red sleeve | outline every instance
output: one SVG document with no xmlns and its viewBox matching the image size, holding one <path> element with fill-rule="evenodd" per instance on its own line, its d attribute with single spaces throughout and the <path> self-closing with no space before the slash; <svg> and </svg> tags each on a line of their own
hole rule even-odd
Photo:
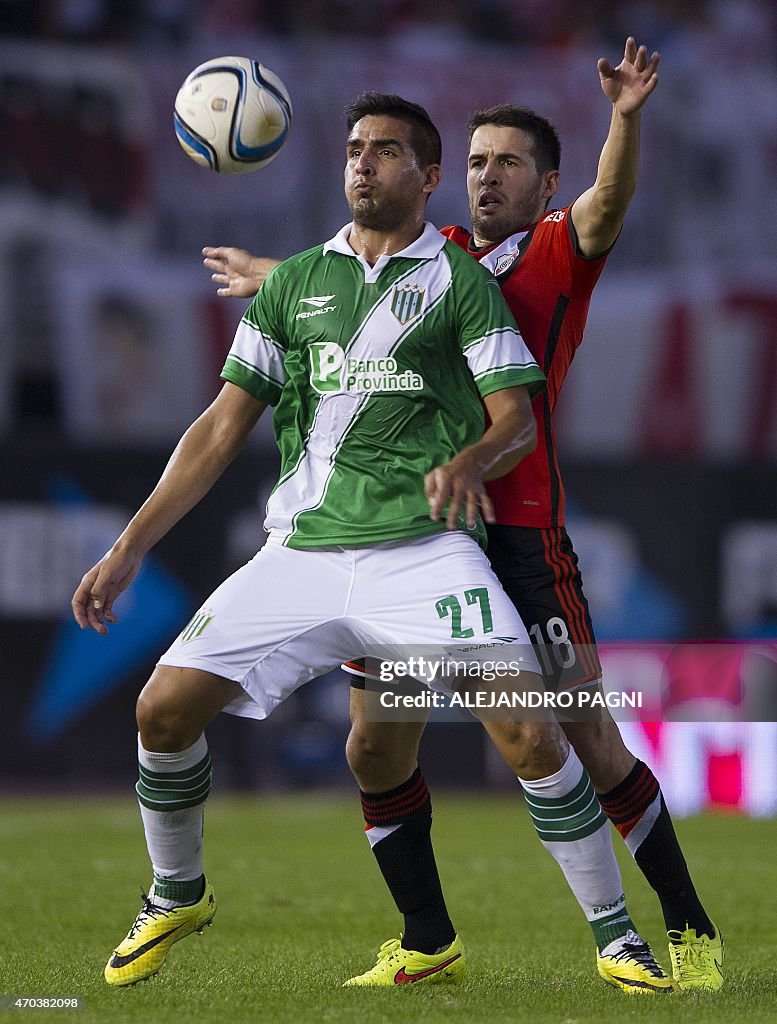
<svg viewBox="0 0 777 1024">
<path fill-rule="evenodd" d="M 599 278 L 612 247 L 599 256 L 589 258 L 584 256 L 580 253 L 577 235 L 572 218 L 570 205 L 561 212 L 565 215 L 564 220 L 565 231 L 558 233 L 563 234 L 568 252 L 567 257 L 571 287 L 570 297 L 577 298 L 584 298 L 590 296 Z"/>
</svg>

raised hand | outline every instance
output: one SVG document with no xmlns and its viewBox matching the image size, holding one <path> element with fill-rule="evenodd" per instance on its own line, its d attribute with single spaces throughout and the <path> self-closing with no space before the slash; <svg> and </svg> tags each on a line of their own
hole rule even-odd
<svg viewBox="0 0 777 1024">
<path fill-rule="evenodd" d="M 212 271 L 211 279 L 218 285 L 217 294 L 222 297 L 252 298 L 259 290 L 270 271 L 279 261 L 267 258 L 255 257 L 246 250 L 234 247 L 206 247 L 202 249 L 204 267 Z"/>
<path fill-rule="evenodd" d="M 626 42 L 623 59 L 617 67 L 613 67 L 605 58 L 600 58 L 597 63 L 602 89 L 617 111 L 623 115 L 628 115 L 640 110 L 658 83 L 657 69 L 660 59 L 659 53 L 654 52 L 648 61 L 647 48 L 643 45 L 637 47 L 634 37 L 629 37 Z"/>
</svg>

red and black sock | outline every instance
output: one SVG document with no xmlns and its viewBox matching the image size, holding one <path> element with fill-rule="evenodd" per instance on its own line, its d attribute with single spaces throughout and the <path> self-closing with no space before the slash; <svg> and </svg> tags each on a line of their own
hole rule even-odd
<svg viewBox="0 0 777 1024">
<path fill-rule="evenodd" d="M 404 916 L 402 947 L 428 954 L 433 954 L 454 940 L 455 932 L 446 908 L 431 841 L 432 806 L 429 791 L 419 767 L 407 781 L 393 790 L 378 794 L 360 792 L 366 826 L 365 830 L 380 869 L 398 909 Z"/>
<path fill-rule="evenodd" d="M 640 869 L 659 898 L 667 930 L 683 930 L 688 926 L 695 929 L 698 934 L 714 935 L 714 927 L 700 901 L 694 887 L 657 779 L 646 763 L 639 761 L 622 782 L 608 792 L 599 796 L 600 804 L 621 835 Z"/>
</svg>

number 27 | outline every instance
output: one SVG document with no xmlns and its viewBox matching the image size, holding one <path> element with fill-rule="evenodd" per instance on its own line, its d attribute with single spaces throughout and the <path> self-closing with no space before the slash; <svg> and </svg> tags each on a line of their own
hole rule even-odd
<svg viewBox="0 0 777 1024">
<path fill-rule="evenodd" d="M 437 601 L 435 607 L 440 618 L 451 615 L 451 636 L 455 639 L 464 639 L 473 637 L 475 630 L 470 627 L 462 630 L 462 607 L 457 595 L 449 595 Z M 477 587 L 464 591 L 464 599 L 469 606 L 477 604 L 480 610 L 483 633 L 491 632 L 493 628 L 492 615 L 487 587 Z"/>
</svg>

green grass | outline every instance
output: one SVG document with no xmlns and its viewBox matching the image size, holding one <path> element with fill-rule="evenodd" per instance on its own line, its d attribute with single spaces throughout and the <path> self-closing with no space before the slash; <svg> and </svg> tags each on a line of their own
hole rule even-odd
<svg viewBox="0 0 777 1024">
<path fill-rule="evenodd" d="M 214 927 L 175 946 L 157 977 L 131 988 L 112 990 L 102 981 L 103 964 L 139 909 L 139 889 L 149 877 L 138 812 L 129 793 L 125 799 L 0 800 L 0 878 L 4 895 L 0 952 L 0 992 L 21 995 L 78 995 L 86 1005 L 81 1011 L 13 1011 L 24 1021 L 72 1019 L 80 1024 L 166 1024 L 170 1022 L 287 1022 L 297 1024 L 493 1024 L 521 1022 L 568 1024 L 682 1021 L 690 1024 L 777 1021 L 773 895 L 777 887 L 773 822 L 709 816 L 677 824 L 700 891 L 728 943 L 726 988 L 717 995 L 635 999 L 607 987 L 596 976 L 591 933 L 553 862 L 541 848 L 522 809 L 509 797 L 436 797 L 435 842 L 450 911 L 468 949 L 469 975 L 463 986 L 408 986 L 388 991 L 341 989 L 343 979 L 370 966 L 380 941 L 399 932 L 399 922 L 362 835 L 356 801 L 324 794 L 270 798 L 212 798 L 206 818 L 206 868 L 215 885 L 219 908 Z M 632 915 L 666 966 L 666 951 L 657 902 L 626 854 L 621 859 Z"/>
</svg>

